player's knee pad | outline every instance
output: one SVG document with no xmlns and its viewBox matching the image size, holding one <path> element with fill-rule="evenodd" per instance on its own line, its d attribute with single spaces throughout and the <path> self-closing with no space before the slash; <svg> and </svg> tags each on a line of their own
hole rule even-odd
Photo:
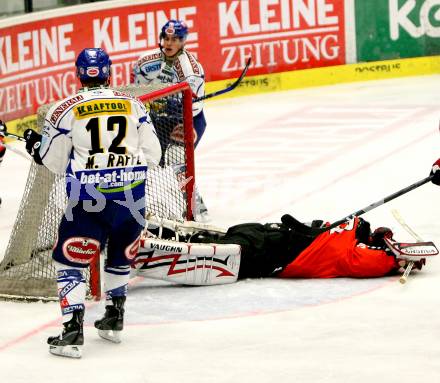
<svg viewBox="0 0 440 383">
<path fill-rule="evenodd" d="M 76 264 L 80 266 L 85 266 L 89 265 L 93 258 L 100 254 L 100 242 L 96 239 L 84 237 L 69 237 L 61 244 L 62 256 L 65 259 L 70 263 Z M 61 259 L 55 259 L 60 262 L 63 263 Z"/>
<path fill-rule="evenodd" d="M 182 284 L 191 285 L 209 285 L 233 283 L 237 280 L 240 265 L 241 249 L 239 245 L 231 244 L 186 243 L 152 238 L 148 238 L 143 241 L 137 256 L 133 264 L 139 275 L 150 278 L 165 280 Z"/>
</svg>

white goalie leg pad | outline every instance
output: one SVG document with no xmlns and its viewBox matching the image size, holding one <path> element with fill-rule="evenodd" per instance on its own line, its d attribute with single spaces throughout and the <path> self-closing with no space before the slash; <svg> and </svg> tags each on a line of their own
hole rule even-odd
<svg viewBox="0 0 440 383">
<path fill-rule="evenodd" d="M 149 278 L 164 280 L 186 285 L 212 285 L 233 283 L 237 281 L 240 264 L 241 254 L 241 249 L 239 245 L 231 244 L 212 244 L 188 243 L 151 238 L 147 238 L 143 242 L 134 263 L 133 267 L 137 269 L 137 275 Z"/>
</svg>

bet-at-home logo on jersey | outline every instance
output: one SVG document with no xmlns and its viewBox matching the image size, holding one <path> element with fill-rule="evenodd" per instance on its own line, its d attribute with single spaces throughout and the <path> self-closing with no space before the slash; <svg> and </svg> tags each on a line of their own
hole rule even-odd
<svg viewBox="0 0 440 383">
<path fill-rule="evenodd" d="M 390 36 L 392 40 L 399 40 L 401 29 L 405 30 L 408 34 L 414 38 L 419 38 L 425 35 L 433 38 L 440 37 L 440 0 L 389 0 L 390 20 Z"/>
</svg>

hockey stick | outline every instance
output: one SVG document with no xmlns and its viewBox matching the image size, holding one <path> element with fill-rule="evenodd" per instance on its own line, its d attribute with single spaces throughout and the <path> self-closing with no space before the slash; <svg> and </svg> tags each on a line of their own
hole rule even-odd
<svg viewBox="0 0 440 383">
<path fill-rule="evenodd" d="M 26 142 L 25 138 L 8 132 L 4 132 L 5 136 L 8 137 L 17 139 L 19 141 Z"/>
<path fill-rule="evenodd" d="M 193 103 L 211 98 L 229 92 L 233 90 L 239 85 L 246 74 L 248 70 L 249 66 L 251 62 L 251 58 L 248 58 L 248 59 L 244 68 L 238 79 L 233 83 L 229 86 L 225 88 L 203 96 L 198 97 L 194 99 L 193 98 Z"/>
<path fill-rule="evenodd" d="M 26 142 L 25 138 L 12 133 L 10 133 L 8 132 L 5 124 L 4 123 L 0 123 L 0 134 L 3 136 L 11 138 L 14 138 L 20 141 Z"/>
<path fill-rule="evenodd" d="M 396 209 L 391 210 L 393 216 L 400 225 L 412 236 L 419 242 L 423 242 L 422 238 L 409 227 L 403 219 L 400 214 Z M 405 269 L 405 270 L 403 274 L 399 279 L 400 284 L 405 284 L 407 281 L 408 277 L 414 266 L 414 261 L 410 261 Z"/>
<path fill-rule="evenodd" d="M 354 217 L 362 215 L 369 211 L 370 211 L 390 201 L 419 187 L 432 180 L 433 175 L 429 175 L 429 176 L 390 195 L 385 197 L 382 199 L 374 203 L 369 205 L 366 207 L 355 212 L 349 216 L 340 220 L 335 222 L 325 229 L 328 230 L 338 226 Z"/>
<path fill-rule="evenodd" d="M 281 221 L 285 224 L 290 227 L 298 230 L 307 232 L 311 235 L 318 235 L 322 233 L 330 230 L 346 222 L 355 217 L 361 216 L 367 212 L 372 210 L 392 200 L 417 188 L 432 180 L 433 175 L 429 175 L 429 176 L 390 195 L 374 203 L 369 205 L 366 207 L 355 212 L 350 215 L 331 224 L 323 228 L 312 228 L 298 221 L 291 216 L 287 214 L 281 217 Z"/>
</svg>

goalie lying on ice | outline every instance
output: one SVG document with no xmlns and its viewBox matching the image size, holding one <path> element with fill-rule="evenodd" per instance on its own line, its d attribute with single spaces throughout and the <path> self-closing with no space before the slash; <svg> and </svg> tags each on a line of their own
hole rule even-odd
<svg viewBox="0 0 440 383">
<path fill-rule="evenodd" d="M 283 223 L 264 224 L 248 223 L 230 227 L 225 233 L 199 229 L 183 231 L 176 227 L 156 227 L 154 235 L 149 231 L 147 236 L 142 240 L 140 250 L 132 265 L 137 275 L 191 285 L 208 285 L 230 283 L 246 278 L 278 277 L 283 278 L 321 278 L 350 277 L 359 278 L 378 277 L 400 272 L 409 260 L 416 260 L 415 268 L 420 269 L 425 263 L 425 257 L 408 257 L 402 252 L 393 248 L 392 231 L 382 226 L 371 233 L 369 222 L 357 217 L 346 223 L 328 231 L 319 230 L 323 221 L 313 221 L 311 226 L 303 224 L 288 216 L 288 220 L 282 219 Z M 434 255 L 437 249 L 432 245 L 426 255 Z M 191 223 L 185 223 L 184 227 L 189 228 Z"/>
</svg>

